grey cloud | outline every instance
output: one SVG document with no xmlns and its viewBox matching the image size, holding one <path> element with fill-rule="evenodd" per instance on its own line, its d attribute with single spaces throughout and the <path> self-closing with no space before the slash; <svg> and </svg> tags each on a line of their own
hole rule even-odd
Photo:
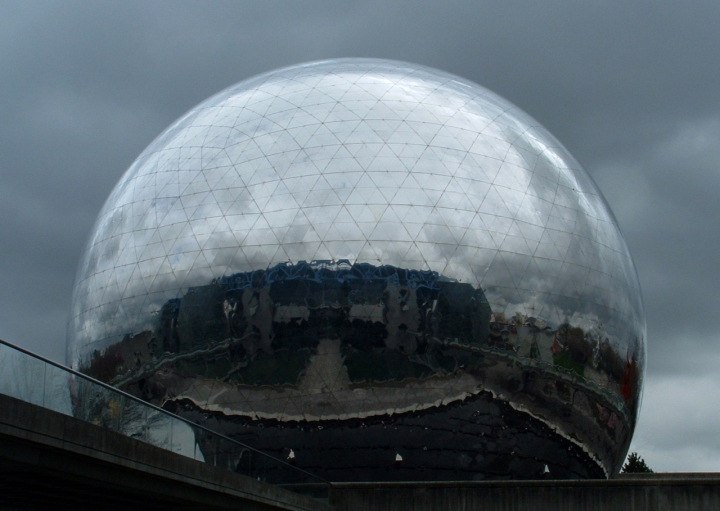
<svg viewBox="0 0 720 511">
<path fill-rule="evenodd" d="M 637 264 L 647 303 L 650 382 L 668 374 L 713 373 L 720 354 L 715 318 L 720 305 L 716 288 L 720 242 L 717 200 L 720 190 L 716 141 L 720 135 L 719 2 L 518 1 L 376 2 L 124 2 L 120 3 L 15 1 L 0 4 L 0 196 L 0 336 L 62 360 L 65 326 L 74 271 L 85 239 L 105 198 L 127 167 L 164 127 L 204 98 L 251 75 L 296 62 L 342 56 L 394 58 L 436 67 L 475 81 L 499 93 L 535 117 L 562 141 L 597 181 L 617 215 Z"/>
<path fill-rule="evenodd" d="M 716 377 L 703 374 L 696 376 L 676 376 L 659 379 L 650 378 L 643 402 L 643 408 L 631 449 L 640 452 L 647 461 L 650 467 L 657 471 L 717 471 L 717 460 L 720 455 L 720 443 L 717 436 L 717 424 L 720 419 L 720 404 L 713 397 L 720 382 Z"/>
</svg>

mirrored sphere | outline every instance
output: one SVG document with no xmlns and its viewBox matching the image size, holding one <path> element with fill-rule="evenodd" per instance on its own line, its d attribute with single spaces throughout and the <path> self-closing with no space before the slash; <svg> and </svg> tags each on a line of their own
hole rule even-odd
<svg viewBox="0 0 720 511">
<path fill-rule="evenodd" d="M 593 181 L 561 144 L 534 120 L 498 95 L 457 76 L 407 63 L 366 59 L 341 59 L 292 66 L 240 82 L 192 109 L 153 141 L 121 178 L 99 215 L 78 269 L 67 338 L 68 362 L 79 369 L 333 480 L 447 480 L 497 478 L 592 478 L 616 475 L 625 457 L 638 412 L 645 361 L 645 322 L 639 285 L 631 256 L 613 215 Z"/>
</svg>

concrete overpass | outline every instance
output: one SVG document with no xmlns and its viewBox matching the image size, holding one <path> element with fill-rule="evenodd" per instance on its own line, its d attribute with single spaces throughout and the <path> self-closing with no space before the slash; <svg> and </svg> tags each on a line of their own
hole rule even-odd
<svg viewBox="0 0 720 511">
<path fill-rule="evenodd" d="M 21 509 L 63 508 L 84 509 L 225 510 L 234 509 L 255 510 L 422 511 L 441 510 L 464 511 L 577 511 L 641 511 L 720 510 L 720 474 L 656 474 L 625 476 L 612 480 L 572 481 L 516 481 L 405 483 L 342 483 L 331 485 L 328 503 L 189 458 L 80 420 L 4 395 L 0 396 L 0 509 Z"/>
<path fill-rule="evenodd" d="M 226 509 L 310 511 L 431 511 L 440 510 L 465 511 L 633 511 L 720 510 L 720 474 L 652 474 L 620 477 L 610 480 L 485 481 L 380 483 L 323 483 L 284 485 L 271 485 L 255 479 L 256 474 L 273 474 L 284 482 L 307 474 L 240 443 L 238 452 L 272 464 L 269 471 L 243 469 L 254 477 L 238 474 L 237 456 L 225 465 L 192 453 L 197 437 L 184 435 L 191 429 L 200 437 L 216 435 L 183 420 L 96 381 L 81 382 L 84 376 L 0 340 L 0 509 L 87 509 L 222 510 Z M 83 411 L 77 400 L 81 395 L 115 413 L 122 405 L 135 414 L 139 410 L 153 415 L 143 415 L 145 421 L 161 425 L 152 432 L 142 420 L 126 422 L 121 426 L 93 424 L 108 418 L 108 414 L 89 413 L 83 421 L 72 414 L 71 409 Z M 68 375 L 73 374 L 74 391 L 68 389 Z M 85 395 L 77 389 L 85 384 Z"/>
<path fill-rule="evenodd" d="M 330 506 L 318 500 L 177 454 L 93 424 L 4 395 L 0 396 L 0 509 L 94 509 L 217 510 L 238 509 L 264 511 L 291 511 L 330 510 Z"/>
</svg>

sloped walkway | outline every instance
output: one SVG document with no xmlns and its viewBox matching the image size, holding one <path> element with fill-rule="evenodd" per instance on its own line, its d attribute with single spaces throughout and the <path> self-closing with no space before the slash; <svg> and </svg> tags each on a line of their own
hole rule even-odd
<svg viewBox="0 0 720 511">
<path fill-rule="evenodd" d="M 289 511 L 331 511 L 331 507 L 321 501 L 212 466 L 66 415 L 4 395 L 0 394 L 0 509 L 94 509 L 215 510 L 236 509 L 264 511 L 278 510 Z"/>
</svg>

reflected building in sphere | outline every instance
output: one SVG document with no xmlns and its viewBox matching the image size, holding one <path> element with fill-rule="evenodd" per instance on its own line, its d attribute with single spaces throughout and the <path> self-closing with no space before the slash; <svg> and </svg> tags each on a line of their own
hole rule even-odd
<svg viewBox="0 0 720 511">
<path fill-rule="evenodd" d="M 480 86 L 444 72 L 400 62 L 364 59 L 341 59 L 298 65 L 267 73 L 235 85 L 192 109 L 160 135 L 129 168 L 103 207 L 79 265 L 68 332 L 68 361 L 72 366 L 333 481 L 595 478 L 616 475 L 624 459 L 637 420 L 645 361 L 645 322 L 638 280 L 628 249 L 610 210 L 589 176 L 557 140 L 518 108 Z"/>
</svg>

